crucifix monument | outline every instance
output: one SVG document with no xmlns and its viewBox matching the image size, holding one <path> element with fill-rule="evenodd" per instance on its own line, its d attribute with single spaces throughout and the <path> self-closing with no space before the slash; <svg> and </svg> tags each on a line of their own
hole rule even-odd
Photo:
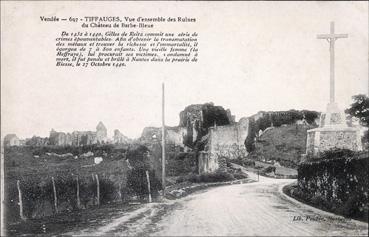
<svg viewBox="0 0 369 237">
<path fill-rule="evenodd" d="M 335 101 L 335 68 L 334 59 L 335 55 L 334 51 L 335 41 L 340 38 L 348 38 L 348 34 L 335 34 L 334 31 L 334 22 L 330 22 L 330 34 L 321 34 L 317 35 L 318 40 L 319 39 L 325 39 L 329 42 L 330 46 L 329 51 L 330 49 L 330 103 L 334 103 Z"/>
<path fill-rule="evenodd" d="M 307 131 L 307 149 L 306 153 L 314 156 L 319 154 L 320 152 L 335 148 L 341 148 L 353 150 L 361 150 L 362 146 L 360 132 L 359 128 L 349 127 L 346 120 L 346 116 L 343 110 L 340 110 L 338 105 L 335 101 L 335 40 L 342 38 L 348 38 L 348 34 L 336 34 L 334 31 L 334 22 L 330 22 L 330 34 L 321 34 L 317 35 L 317 39 L 325 39 L 329 42 L 330 60 L 330 100 L 327 106 L 326 112 L 321 114 L 320 119 L 320 124 L 318 128 L 312 129 Z"/>
</svg>

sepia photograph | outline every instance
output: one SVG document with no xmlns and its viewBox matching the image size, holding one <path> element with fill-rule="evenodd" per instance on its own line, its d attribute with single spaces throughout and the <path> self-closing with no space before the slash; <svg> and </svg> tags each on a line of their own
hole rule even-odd
<svg viewBox="0 0 369 237">
<path fill-rule="evenodd" d="M 369 103 L 369 6 L 367 1 L 32 1 L 1 1 L 1 236 L 317 236 L 368 236 Z"/>
</svg>

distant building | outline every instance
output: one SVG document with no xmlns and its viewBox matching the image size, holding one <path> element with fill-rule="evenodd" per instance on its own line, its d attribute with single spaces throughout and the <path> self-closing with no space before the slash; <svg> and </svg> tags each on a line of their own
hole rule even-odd
<svg viewBox="0 0 369 237">
<path fill-rule="evenodd" d="M 107 130 L 104 124 L 100 121 L 96 127 L 96 138 L 98 143 L 106 143 L 107 141 Z"/>
<path fill-rule="evenodd" d="M 72 145 L 72 140 L 73 142 L 72 136 L 70 133 L 58 132 L 56 132 L 53 128 L 50 132 L 49 139 L 49 143 L 50 145 L 63 146 L 68 145 Z"/>
<path fill-rule="evenodd" d="M 183 148 L 185 147 L 184 140 L 187 134 L 187 129 L 184 127 L 172 127 L 166 126 L 166 137 L 165 135 L 166 140 L 166 144 L 169 145 L 178 146 Z M 161 142 L 162 136 L 162 132 L 161 128 L 155 127 L 145 127 L 143 130 L 141 137 L 139 139 L 140 142 L 144 144 L 157 144 Z"/>
<path fill-rule="evenodd" d="M 74 131 L 72 134 L 72 145 L 75 146 L 79 146 L 95 144 L 97 143 L 96 134 L 96 132 L 88 131 Z"/>
<path fill-rule="evenodd" d="M 44 146 L 49 145 L 49 138 L 45 137 L 47 138 L 37 137 L 39 136 L 34 136 L 31 138 L 27 138 L 25 144 L 29 146 Z"/>
<path fill-rule="evenodd" d="M 50 145 L 63 146 L 79 146 L 90 145 L 100 143 L 106 143 L 108 139 L 107 138 L 107 130 L 103 123 L 99 122 L 96 128 L 96 132 L 92 131 L 73 131 L 72 133 L 56 132 L 53 128 L 50 132 L 49 139 Z"/>
<path fill-rule="evenodd" d="M 117 129 L 114 130 L 113 143 L 116 144 L 125 144 L 129 142 L 129 139 L 125 136 Z"/>
<path fill-rule="evenodd" d="M 16 134 L 7 134 L 4 138 L 4 145 L 5 147 L 12 146 L 18 146 L 20 145 L 20 141 L 18 137 L 17 138 Z"/>
</svg>

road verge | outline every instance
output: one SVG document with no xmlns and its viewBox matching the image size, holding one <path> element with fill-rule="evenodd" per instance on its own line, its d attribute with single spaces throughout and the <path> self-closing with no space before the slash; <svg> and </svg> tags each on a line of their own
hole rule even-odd
<svg viewBox="0 0 369 237">
<path fill-rule="evenodd" d="M 296 185 L 296 181 L 294 182 L 282 185 L 279 186 L 279 190 L 278 190 L 282 197 L 283 198 L 295 204 L 295 205 L 311 209 L 315 212 L 323 216 L 328 216 L 329 218 L 338 219 L 344 219 L 353 223 L 359 226 L 365 227 L 368 228 L 368 223 L 339 215 L 334 213 L 323 210 L 313 206 L 309 203 L 308 204 L 305 200 L 297 199 L 296 197 L 292 196 L 290 191 L 292 187 Z"/>
</svg>

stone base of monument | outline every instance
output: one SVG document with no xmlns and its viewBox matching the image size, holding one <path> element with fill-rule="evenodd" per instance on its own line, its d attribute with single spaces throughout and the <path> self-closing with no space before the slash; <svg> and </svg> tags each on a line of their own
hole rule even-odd
<svg viewBox="0 0 369 237">
<path fill-rule="evenodd" d="M 320 153 L 334 148 L 345 149 L 356 151 L 362 150 L 362 146 L 360 129 L 356 127 L 352 127 L 348 126 L 345 113 L 339 109 L 336 103 L 329 103 L 327 107 L 327 112 L 322 114 L 320 118 L 320 127 L 313 129 L 307 131 L 307 145 L 306 150 L 307 158 L 312 156 L 316 156 Z"/>
<path fill-rule="evenodd" d="M 362 150 L 361 141 L 360 130 L 356 128 L 350 127 L 334 128 L 330 127 L 326 127 L 320 128 L 308 130 L 307 139 L 307 155 L 311 155 L 315 156 L 322 152 L 332 149 L 336 148 L 353 150 L 354 151 L 358 151 Z"/>
</svg>

